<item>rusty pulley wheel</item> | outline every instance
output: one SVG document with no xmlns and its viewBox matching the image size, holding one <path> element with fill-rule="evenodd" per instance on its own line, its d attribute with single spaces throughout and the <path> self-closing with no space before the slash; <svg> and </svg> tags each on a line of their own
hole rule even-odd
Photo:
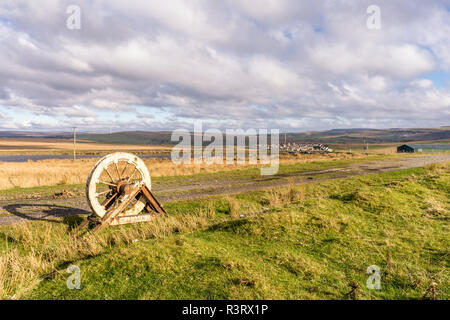
<svg viewBox="0 0 450 320">
<path fill-rule="evenodd" d="M 139 158 L 133 154 L 120 152 L 107 155 L 98 161 L 89 175 L 86 185 L 86 194 L 88 203 L 95 215 L 101 218 L 110 210 L 114 210 L 133 188 L 143 182 L 151 190 L 151 179 L 150 174 L 144 162 Z M 137 215 L 143 210 L 146 204 L 143 199 L 137 198 L 124 210 L 124 215 Z"/>
</svg>

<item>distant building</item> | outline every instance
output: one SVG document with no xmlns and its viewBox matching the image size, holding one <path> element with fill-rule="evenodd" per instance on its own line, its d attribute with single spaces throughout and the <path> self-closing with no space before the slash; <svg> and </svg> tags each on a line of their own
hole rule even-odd
<svg viewBox="0 0 450 320">
<path fill-rule="evenodd" d="M 425 152 L 441 152 L 450 151 L 450 144 L 405 144 L 397 147 L 397 152 L 400 153 L 404 153 Z"/>
<path fill-rule="evenodd" d="M 414 148 L 409 146 L 410 145 L 403 144 L 405 145 L 398 146 L 397 149 L 397 153 L 413 153 L 415 152 Z"/>
<path fill-rule="evenodd" d="M 285 144 L 281 144 L 277 146 L 281 152 L 302 153 L 307 153 L 309 154 L 315 152 L 333 152 L 333 149 L 330 148 L 322 144 L 298 144 L 294 142 L 292 143 L 288 142 L 290 143 Z"/>
</svg>

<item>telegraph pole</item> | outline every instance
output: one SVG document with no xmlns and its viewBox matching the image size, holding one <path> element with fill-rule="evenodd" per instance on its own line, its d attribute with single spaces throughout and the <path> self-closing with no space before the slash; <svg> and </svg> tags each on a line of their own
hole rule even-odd
<svg viewBox="0 0 450 320">
<path fill-rule="evenodd" d="M 365 148 L 365 154 L 368 155 L 368 148 L 369 150 L 368 145 L 368 140 L 367 143 L 365 139 L 364 138 L 363 151 Z"/>
<path fill-rule="evenodd" d="M 76 158 L 76 131 L 77 127 L 73 127 L 73 159 L 75 162 Z"/>
</svg>

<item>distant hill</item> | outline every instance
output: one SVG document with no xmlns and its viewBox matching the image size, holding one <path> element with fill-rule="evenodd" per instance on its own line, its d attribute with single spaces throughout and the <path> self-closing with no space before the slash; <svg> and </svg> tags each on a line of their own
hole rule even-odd
<svg viewBox="0 0 450 320">
<path fill-rule="evenodd" d="M 167 131 L 154 132 L 142 131 L 124 131 L 122 132 L 116 132 L 109 134 L 93 134 L 95 133 L 85 134 L 81 133 L 78 135 L 80 139 L 83 139 L 98 142 L 104 143 L 121 144 L 131 144 L 154 145 L 164 145 L 177 144 L 170 141 L 171 136 L 171 132 Z"/>
<path fill-rule="evenodd" d="M 286 138 L 287 142 L 307 143 L 354 144 L 359 144 L 365 141 L 369 143 L 410 142 L 408 141 L 426 141 L 450 139 L 450 127 L 441 127 L 443 128 L 413 129 L 334 129 L 326 131 L 303 132 L 297 133 L 287 133 Z M 79 134 L 80 138 L 105 143 L 138 144 L 171 145 L 178 143 L 170 141 L 171 133 L 167 131 L 161 132 L 129 131 L 127 132 L 120 132 L 109 134 Z M 280 142 L 284 142 L 284 136 L 282 133 L 280 137 Z"/>
<path fill-rule="evenodd" d="M 40 132 L 20 131 L 0 131 L 0 138 L 55 138 L 59 139 L 63 138 L 68 138 L 72 137 L 73 134 L 68 132 Z"/>
<path fill-rule="evenodd" d="M 410 141 L 426 141 L 450 139 L 450 127 L 442 127 L 438 128 L 423 128 L 401 129 L 334 129 L 326 131 L 322 131 L 298 133 L 288 133 L 286 138 L 290 141 L 311 143 L 310 142 L 353 144 L 351 143 L 362 143 L 364 140 L 369 143 L 409 142 Z"/>
<path fill-rule="evenodd" d="M 318 131 L 291 133 L 286 133 L 286 138 L 287 142 L 308 143 L 351 144 L 360 144 L 365 141 L 369 143 L 381 143 L 404 142 L 417 141 L 450 140 L 450 127 L 441 127 L 439 128 L 419 128 L 403 129 L 399 128 L 389 129 L 367 129 L 363 128 L 341 129 L 335 129 L 324 131 Z M 158 145 L 173 145 L 178 142 L 170 142 L 171 135 L 171 131 L 160 131 L 156 132 L 144 131 L 124 131 L 109 134 L 89 133 L 78 133 L 77 138 L 84 140 L 88 140 L 102 143 L 121 144 Z M 19 138 L 64 138 L 68 139 L 72 138 L 72 132 L 36 132 L 14 131 L 0 131 L 0 137 Z M 280 134 L 280 142 L 284 142 L 284 134 Z"/>
</svg>

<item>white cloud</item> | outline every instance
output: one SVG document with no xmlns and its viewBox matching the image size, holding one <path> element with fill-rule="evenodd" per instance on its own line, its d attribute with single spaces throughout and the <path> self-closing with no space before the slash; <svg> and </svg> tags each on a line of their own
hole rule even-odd
<svg viewBox="0 0 450 320">
<path fill-rule="evenodd" d="M 205 0 L 160 2 L 156 1 L 59 1 L 43 0 L 38 3 L 22 0 L 4 0 L 0 5 L 0 89 L 0 107 L 7 110 L 18 128 L 43 128 L 46 120 L 49 128 L 62 128 L 72 121 L 89 130 L 103 130 L 113 122 L 123 128 L 171 129 L 194 118 L 202 118 L 220 125 L 249 126 L 269 124 L 297 129 L 323 129 L 346 126 L 408 126 L 408 122 L 424 126 L 449 124 L 450 88 L 434 85 L 432 73 L 448 74 L 450 70 L 450 14 L 443 1 L 379 1 L 383 27 L 377 31 L 366 29 L 367 3 L 329 0 L 325 2 L 256 0 L 210 2 Z M 81 30 L 68 30 L 65 26 L 67 4 L 77 4 L 81 7 L 82 19 Z M 165 110 L 165 118 L 142 119 L 134 106 L 148 106 L 150 116 L 153 110 Z M 27 112 L 32 116 L 43 116 L 54 121 L 40 119 L 22 122 L 14 117 L 17 112 Z M 119 117 L 102 120 L 105 112 Z M 5 122 L 0 122 L 0 127 L 6 128 Z"/>
<path fill-rule="evenodd" d="M 415 87 L 421 89 L 429 89 L 434 87 L 434 82 L 428 79 L 416 79 L 414 80 L 409 82 L 409 84 L 411 87 Z"/>
</svg>

